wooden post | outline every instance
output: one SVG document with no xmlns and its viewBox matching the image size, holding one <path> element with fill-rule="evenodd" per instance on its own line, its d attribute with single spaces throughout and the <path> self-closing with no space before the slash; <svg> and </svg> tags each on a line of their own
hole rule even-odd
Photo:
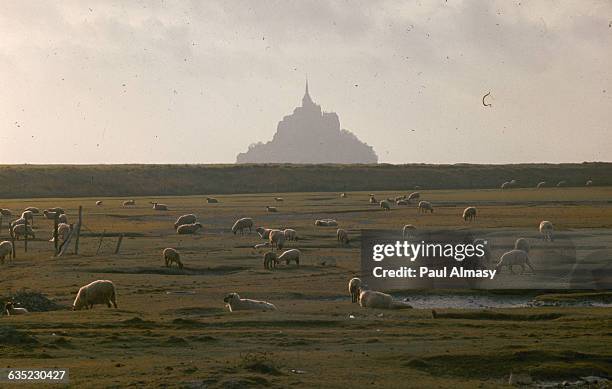
<svg viewBox="0 0 612 389">
<path fill-rule="evenodd" d="M 59 216 L 57 212 L 55 213 L 54 222 L 53 238 L 54 242 L 54 250 L 55 248 L 54 256 L 57 256 L 59 253 L 59 243 L 58 230 Z"/>
<path fill-rule="evenodd" d="M 26 254 L 28 250 L 28 220 L 27 216 L 23 219 L 25 219 L 25 225 L 24 223 L 25 230 L 24 247 Z"/>
<path fill-rule="evenodd" d="M 77 222 L 75 233 L 76 233 L 75 244 L 75 254 L 78 255 L 79 247 L 80 233 L 82 222 L 82 206 L 79 206 L 78 217 L 78 224 Z"/>
<path fill-rule="evenodd" d="M 100 238 L 99 244 L 96 252 L 96 257 L 99 254 L 101 247 L 106 231 L 107 230 L 104 230 Z"/>
<path fill-rule="evenodd" d="M 69 234 L 61 244 L 59 254 L 56 256 L 60 257 L 64 255 L 68 248 L 72 237 L 75 231 L 73 227 L 73 225 L 72 224 L 70 230 Z"/>
<path fill-rule="evenodd" d="M 118 254 L 120 249 L 121 244 L 123 239 L 123 234 L 121 234 L 118 239 L 116 248 L 114 254 Z"/>
<path fill-rule="evenodd" d="M 12 246 L 12 258 L 15 259 L 16 259 L 16 255 L 15 238 L 12 229 L 12 222 L 9 222 L 9 229 Z"/>
</svg>

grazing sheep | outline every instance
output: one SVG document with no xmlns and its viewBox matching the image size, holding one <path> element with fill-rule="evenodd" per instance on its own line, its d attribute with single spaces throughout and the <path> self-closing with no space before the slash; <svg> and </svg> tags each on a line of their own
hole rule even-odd
<svg viewBox="0 0 612 389">
<path fill-rule="evenodd" d="M 103 205 L 103 201 L 101 200 L 99 200 L 95 202 L 96 206 L 101 206 Z"/>
<path fill-rule="evenodd" d="M 268 229 L 263 227 L 257 227 L 256 230 L 256 232 L 260 235 L 261 239 L 265 239 L 265 240 L 269 239 L 270 231 L 271 233 L 272 229 Z"/>
<path fill-rule="evenodd" d="M 218 199 L 209 197 L 206 197 L 206 199 L 207 203 L 211 204 L 213 203 L 217 203 L 219 202 Z"/>
<path fill-rule="evenodd" d="M 277 261 L 285 261 L 286 265 L 288 265 L 293 261 L 295 262 L 298 267 L 299 265 L 301 252 L 297 249 L 290 249 L 285 251 L 279 256 L 278 257 Z"/>
<path fill-rule="evenodd" d="M 545 182 L 547 181 L 542 181 L 538 183 L 536 187 L 538 189 L 545 187 L 547 183 Z"/>
<path fill-rule="evenodd" d="M 13 302 L 7 302 L 5 305 L 5 312 L 7 316 L 16 315 L 20 315 L 27 314 L 28 310 L 25 308 L 17 308 L 15 307 Z"/>
<path fill-rule="evenodd" d="M 198 223 L 187 224 L 179 226 L 176 230 L 178 234 L 193 234 L 199 230 L 197 229 L 203 228 L 203 226 L 201 223 L 197 222 Z"/>
<path fill-rule="evenodd" d="M 427 201 L 420 201 L 418 205 L 418 211 L 421 213 L 425 213 L 428 211 L 431 213 L 435 212 L 431 203 Z"/>
<path fill-rule="evenodd" d="M 241 235 L 242 234 L 244 233 L 244 229 L 248 228 L 250 234 L 252 232 L 252 228 L 254 224 L 252 218 L 241 218 L 236 221 L 232 227 L 232 231 L 235 235 L 239 230 Z"/>
<path fill-rule="evenodd" d="M 40 214 L 40 209 L 36 207 L 31 206 L 24 209 L 24 212 L 31 212 L 33 214 Z"/>
<path fill-rule="evenodd" d="M 495 269 L 500 273 L 503 266 L 507 266 L 511 273 L 514 274 L 512 267 L 516 265 L 521 266 L 521 273 L 523 273 L 526 265 L 535 273 L 535 271 L 531 265 L 529 261 L 528 255 L 526 251 L 520 250 L 515 249 L 510 251 L 503 254 L 500 259 Z"/>
<path fill-rule="evenodd" d="M 298 240 L 297 234 L 295 230 L 293 229 L 286 229 L 283 231 L 285 238 L 285 240 L 290 241 L 294 241 Z"/>
<path fill-rule="evenodd" d="M 180 255 L 178 251 L 176 249 L 172 248 L 165 248 L 163 251 L 163 257 L 165 262 L 165 266 L 167 267 L 171 267 L 172 263 L 176 263 L 179 269 L 183 269 L 183 264 L 180 259 Z"/>
<path fill-rule="evenodd" d="M 336 220 L 332 219 L 319 219 L 315 221 L 315 226 L 328 227 L 338 226 L 338 222 Z"/>
<path fill-rule="evenodd" d="M 123 208 L 124 207 L 133 206 L 135 206 L 135 200 L 127 200 L 122 203 Z"/>
<path fill-rule="evenodd" d="M 26 223 L 26 219 L 22 217 L 22 218 L 17 219 L 11 222 L 11 223 L 13 226 L 20 225 L 24 225 Z"/>
<path fill-rule="evenodd" d="M 515 242 L 514 249 L 525 251 L 525 252 L 529 253 L 530 249 L 530 245 L 527 239 L 525 238 L 518 238 Z"/>
<path fill-rule="evenodd" d="M 465 222 L 475 220 L 477 215 L 477 211 L 476 207 L 471 206 L 466 208 L 465 209 L 462 216 Z"/>
<path fill-rule="evenodd" d="M 348 284 L 348 289 L 352 299 L 352 303 L 356 303 L 358 302 L 361 285 L 361 279 L 356 277 L 350 280 Z"/>
<path fill-rule="evenodd" d="M 384 211 L 389 211 L 391 209 L 390 204 L 388 200 L 383 200 L 379 202 L 381 209 L 386 210 Z"/>
<path fill-rule="evenodd" d="M 11 242 L 9 241 L 2 241 L 0 244 L 0 264 L 4 264 L 5 258 L 8 254 L 9 259 L 11 258 L 13 250 L 13 246 Z"/>
<path fill-rule="evenodd" d="M 282 249 L 284 245 L 285 237 L 283 231 L 279 230 L 271 230 L 269 234 L 269 241 L 270 245 L 273 249 L 275 246 L 278 250 Z"/>
<path fill-rule="evenodd" d="M 341 242 L 343 244 L 348 245 L 350 241 L 349 240 L 348 234 L 346 230 L 344 229 L 337 229 L 337 241 Z"/>
<path fill-rule="evenodd" d="M 70 225 L 66 223 L 59 223 L 58 226 L 58 237 L 61 241 L 65 241 L 69 234 L 71 230 L 72 229 Z M 49 242 L 54 242 L 54 232 L 52 232 L 52 236 Z"/>
<path fill-rule="evenodd" d="M 193 214 L 186 214 L 179 217 L 174 224 L 175 229 L 182 225 L 188 224 L 192 224 L 197 222 L 197 216 Z"/>
<path fill-rule="evenodd" d="M 27 210 L 22 213 L 21 218 L 25 219 L 29 221 L 33 221 L 34 217 L 34 213 L 31 211 Z"/>
<path fill-rule="evenodd" d="M 381 292 L 369 290 L 365 290 L 360 292 L 359 297 L 359 303 L 361 307 L 365 308 L 388 309 L 408 309 L 413 308 L 408 303 L 401 301 L 393 301 L 392 296 Z"/>
<path fill-rule="evenodd" d="M 277 212 L 277 208 L 272 206 L 266 206 L 267 213 L 268 212 Z"/>
<path fill-rule="evenodd" d="M 48 208 L 47 211 L 51 212 L 55 212 L 59 214 L 64 214 L 65 212 L 65 210 L 63 208 L 59 207 L 54 207 L 52 208 Z"/>
<path fill-rule="evenodd" d="M 402 237 L 405 239 L 409 234 L 411 235 L 410 231 L 412 231 L 416 230 L 416 228 L 415 226 L 411 224 L 407 224 L 406 226 L 405 224 L 402 230 Z"/>
<path fill-rule="evenodd" d="M 275 268 L 278 263 L 278 259 L 276 253 L 269 251 L 271 252 L 266 252 L 263 257 L 264 269 L 271 270 Z"/>
<path fill-rule="evenodd" d="M 5 217 L 10 216 L 12 216 L 12 212 L 8 209 L 6 209 L 2 208 L 1 210 L 0 208 L 0 215 Z"/>
<path fill-rule="evenodd" d="M 562 187 L 566 186 L 566 181 L 562 180 L 563 181 L 559 181 L 556 186 L 558 187 Z"/>
<path fill-rule="evenodd" d="M 153 206 L 152 210 L 153 209 L 159 211 L 165 211 L 169 210 L 167 205 L 155 202 L 151 202 L 151 203 Z"/>
<path fill-rule="evenodd" d="M 115 287 L 112 281 L 106 280 L 97 280 L 80 288 L 75 299 L 72 307 L 73 311 L 79 310 L 83 308 L 89 309 L 93 309 L 94 304 L 105 304 L 110 308 L 112 302 L 113 308 L 117 308 Z"/>
<path fill-rule="evenodd" d="M 408 200 L 402 199 L 396 201 L 396 205 L 400 206 L 401 205 L 409 205 L 410 202 Z"/>
<path fill-rule="evenodd" d="M 260 310 L 264 311 L 273 310 L 277 310 L 276 306 L 268 302 L 249 299 L 242 299 L 238 293 L 233 292 L 227 295 L 224 299 L 224 301 L 230 312 L 242 310 Z"/>
<path fill-rule="evenodd" d="M 372 204 L 377 204 L 378 202 L 374 196 L 372 194 L 369 199 L 369 203 Z"/>
<path fill-rule="evenodd" d="M 43 213 L 43 214 L 46 219 L 53 220 L 57 217 L 60 216 L 60 213 L 48 210 L 44 210 Z"/>
<path fill-rule="evenodd" d="M 277 197 L 276 196 L 275 201 L 279 202 L 283 202 L 285 200 L 281 197 Z"/>
<path fill-rule="evenodd" d="M 26 228 L 25 224 L 17 224 L 19 225 L 14 225 L 12 229 L 12 233 L 16 240 L 19 240 L 21 236 L 25 236 L 26 234 Z M 27 225 L 27 236 L 31 236 L 32 239 L 35 239 L 35 235 L 31 227 L 32 226 Z"/>
<path fill-rule="evenodd" d="M 343 198 L 347 198 L 347 194 L 344 192 L 340 194 L 340 197 Z"/>
<path fill-rule="evenodd" d="M 413 192 L 408 195 L 408 201 L 416 200 L 420 198 L 420 192 Z"/>
<path fill-rule="evenodd" d="M 593 181 L 589 179 L 589 180 L 586 181 L 585 185 L 587 186 L 591 186 L 593 185 Z"/>
<path fill-rule="evenodd" d="M 60 214 L 58 217 L 58 223 L 68 223 L 68 220 L 66 214 Z"/>
<path fill-rule="evenodd" d="M 543 235 L 543 239 L 546 240 L 552 241 L 552 234 L 554 229 L 553 224 L 549 221 L 542 221 L 539 226 L 539 230 L 542 235 Z"/>
</svg>

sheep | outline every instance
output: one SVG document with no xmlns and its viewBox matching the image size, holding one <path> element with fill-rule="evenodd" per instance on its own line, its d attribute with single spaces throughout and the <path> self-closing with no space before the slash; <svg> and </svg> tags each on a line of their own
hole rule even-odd
<svg viewBox="0 0 612 389">
<path fill-rule="evenodd" d="M 254 223 L 252 218 L 241 218 L 236 221 L 232 227 L 232 231 L 235 235 L 239 230 L 241 235 L 242 234 L 244 233 L 244 229 L 248 228 L 250 234 L 252 232 L 252 228 Z"/>
<path fill-rule="evenodd" d="M 24 209 L 24 212 L 31 212 L 33 214 L 40 214 L 40 209 L 36 207 L 31 206 Z"/>
<path fill-rule="evenodd" d="M 401 205 L 409 205 L 409 201 L 404 199 L 401 199 L 396 201 L 396 205 L 400 206 Z"/>
<path fill-rule="evenodd" d="M 252 247 L 255 249 L 260 249 L 269 247 L 269 242 L 265 242 L 263 243 L 257 244 Z"/>
<path fill-rule="evenodd" d="M 210 204 L 214 203 L 218 203 L 218 199 L 209 197 L 206 197 L 207 204 L 208 203 Z"/>
<path fill-rule="evenodd" d="M 4 208 L 0 209 L 0 215 L 5 217 L 10 216 L 12 216 L 12 211 L 8 210 L 10 209 L 5 209 Z"/>
<path fill-rule="evenodd" d="M 14 225 L 12 228 L 12 233 L 15 238 L 15 239 L 19 240 L 20 237 L 26 235 L 26 228 L 25 224 L 17 224 L 19 225 Z M 35 235 L 31 227 L 28 224 L 27 229 L 27 236 L 31 236 L 33 240 L 34 238 L 35 240 Z"/>
<path fill-rule="evenodd" d="M 408 303 L 401 301 L 393 301 L 392 296 L 381 292 L 369 290 L 365 290 L 360 292 L 359 297 L 359 303 L 361 307 L 365 308 L 388 309 L 408 309 L 413 308 Z"/>
<path fill-rule="evenodd" d="M 288 265 L 293 261 L 295 262 L 298 267 L 299 265 L 301 252 L 297 249 L 291 249 L 284 251 L 279 257 L 278 255 L 277 261 L 285 261 L 286 265 Z"/>
<path fill-rule="evenodd" d="M 60 213 L 58 212 L 48 210 L 44 210 L 43 213 L 43 214 L 46 219 L 53 220 L 57 217 L 60 216 Z"/>
<path fill-rule="evenodd" d="M 350 241 L 349 240 L 348 234 L 346 230 L 344 229 L 337 229 L 337 241 L 341 242 L 341 244 L 345 244 L 348 245 Z"/>
<path fill-rule="evenodd" d="M 349 281 L 348 285 L 349 295 L 350 293 L 352 299 L 352 303 L 356 303 L 358 302 L 359 294 L 361 286 L 361 280 L 360 278 L 354 277 Z"/>
<path fill-rule="evenodd" d="M 476 207 L 471 206 L 466 208 L 465 209 L 462 216 L 465 222 L 475 220 L 477 215 L 477 211 Z"/>
<path fill-rule="evenodd" d="M 386 210 L 384 211 L 389 211 L 391 209 L 390 204 L 388 200 L 381 200 L 379 204 L 381 209 Z"/>
<path fill-rule="evenodd" d="M 65 210 L 63 208 L 59 207 L 54 207 L 52 208 L 48 208 L 47 211 L 52 212 L 57 212 L 59 214 L 64 214 L 65 212 Z"/>
<path fill-rule="evenodd" d="M 66 214 L 60 214 L 58 217 L 58 223 L 66 223 L 67 225 L 68 221 Z"/>
<path fill-rule="evenodd" d="M 193 234 L 199 230 L 197 229 L 203 228 L 203 226 L 201 223 L 197 222 L 198 223 L 187 224 L 179 226 L 176 230 L 178 234 Z"/>
<path fill-rule="evenodd" d="M 394 198 L 394 202 L 398 203 L 396 202 L 406 199 L 406 196 L 404 195 L 402 196 L 397 196 Z"/>
<path fill-rule="evenodd" d="M 27 210 L 22 212 L 21 218 L 26 219 L 29 221 L 33 221 L 34 215 L 35 214 L 31 211 Z"/>
<path fill-rule="evenodd" d="M 539 226 L 539 230 L 542 235 L 543 235 L 543 239 L 546 240 L 552 241 L 552 234 L 554 229 L 553 224 L 549 221 L 542 221 Z"/>
<path fill-rule="evenodd" d="M 21 218 L 14 220 L 10 223 L 14 226 L 19 225 L 24 225 L 26 223 L 26 219 L 22 217 Z"/>
<path fill-rule="evenodd" d="M 340 197 L 343 198 L 347 198 L 347 194 L 344 192 L 340 194 Z"/>
<path fill-rule="evenodd" d="M 226 304 L 226 306 L 229 310 L 231 312 L 242 310 L 259 310 L 266 311 L 270 310 L 274 311 L 277 310 L 276 306 L 273 304 L 265 301 L 261 301 L 249 299 L 242 299 L 238 293 L 232 292 L 227 295 L 223 300 Z"/>
<path fill-rule="evenodd" d="M 265 240 L 269 239 L 270 231 L 271 233 L 272 229 L 268 229 L 263 227 L 257 227 L 256 230 L 256 232 L 260 235 L 261 239 L 265 239 Z"/>
<path fill-rule="evenodd" d="M 294 241 L 298 240 L 297 234 L 295 230 L 293 229 L 286 229 L 283 231 L 284 237 L 285 235 L 285 240 L 290 241 Z"/>
<path fill-rule="evenodd" d="M 501 185 L 501 189 L 503 189 L 501 190 L 508 189 L 510 188 L 512 184 L 509 182 L 505 182 Z"/>
<path fill-rule="evenodd" d="M 315 226 L 327 227 L 331 227 L 338 226 L 338 222 L 336 220 L 332 219 L 317 219 L 319 220 L 315 220 Z"/>
<path fill-rule="evenodd" d="M 556 186 L 558 187 L 562 187 L 566 186 L 566 181 L 562 180 L 558 182 Z"/>
<path fill-rule="evenodd" d="M 408 201 L 420 199 L 420 192 L 413 192 L 408 195 Z"/>
<path fill-rule="evenodd" d="M 179 226 L 187 224 L 192 224 L 197 222 L 197 216 L 193 214 L 186 214 L 179 217 L 174 224 L 174 228 L 177 229 Z"/>
<path fill-rule="evenodd" d="M 531 265 L 526 251 L 514 249 L 507 252 L 502 255 L 498 263 L 495 268 L 500 274 L 502 266 L 507 266 L 511 273 L 515 274 L 512 267 L 516 265 L 521 266 L 521 273 L 523 273 L 526 265 L 535 273 L 534 269 Z"/>
<path fill-rule="evenodd" d="M 115 286 L 112 281 L 106 280 L 96 280 L 80 288 L 75 299 L 72 307 L 73 311 L 79 310 L 84 308 L 89 309 L 93 309 L 94 304 L 106 304 L 110 308 L 112 304 L 116 310 L 117 307 Z"/>
<path fill-rule="evenodd" d="M 165 211 L 169 210 L 168 206 L 165 204 L 163 204 L 155 202 L 151 202 L 152 206 L 153 205 L 152 209 L 159 211 Z"/>
<path fill-rule="evenodd" d="M 133 206 L 135 206 L 135 200 L 127 200 L 122 203 L 123 208 L 124 207 Z"/>
<path fill-rule="evenodd" d="M 99 200 L 95 202 L 96 206 L 101 206 L 103 205 L 103 201 L 101 200 Z"/>
<path fill-rule="evenodd" d="M 285 200 L 281 197 L 277 197 L 276 196 L 275 201 L 279 202 L 283 202 Z"/>
<path fill-rule="evenodd" d="M 16 315 L 20 315 L 27 314 L 29 311 L 25 308 L 18 308 L 14 307 L 14 303 L 12 302 L 7 302 L 5 305 L 5 312 L 7 316 Z"/>
<path fill-rule="evenodd" d="M 530 249 L 530 245 L 527 239 L 525 238 L 519 238 L 515 241 L 514 248 L 514 249 L 521 250 L 526 252 L 529 253 Z"/>
<path fill-rule="evenodd" d="M 402 236 L 404 239 L 410 234 L 409 231 L 413 231 L 417 229 L 416 228 L 415 226 L 411 224 L 407 224 L 406 226 L 405 224 L 402 230 Z"/>
<path fill-rule="evenodd" d="M 431 203 L 427 201 L 420 201 L 418 205 L 418 211 L 421 213 L 426 213 L 428 210 L 431 213 L 435 212 Z"/>
<path fill-rule="evenodd" d="M 5 258 L 8 254 L 9 259 L 11 258 L 13 250 L 13 246 L 11 242 L 9 241 L 4 241 L 0 242 L 0 264 L 4 264 Z"/>
<path fill-rule="evenodd" d="M 593 181 L 590 179 L 586 181 L 585 185 L 587 186 L 591 186 L 593 185 Z"/>
<path fill-rule="evenodd" d="M 275 253 L 271 251 L 265 253 L 263 257 L 264 269 L 271 270 L 275 268 L 279 261 L 278 260 L 276 253 Z"/>
<path fill-rule="evenodd" d="M 266 206 L 267 213 L 268 212 L 277 212 L 277 208 L 272 206 Z"/>
<path fill-rule="evenodd" d="M 70 225 L 65 223 L 59 223 L 58 226 L 58 239 L 61 239 L 61 241 L 65 241 L 69 234 L 71 230 L 72 229 Z M 53 235 L 49 241 L 50 242 L 54 242 L 54 237 Z"/>
<path fill-rule="evenodd" d="M 538 189 L 545 187 L 547 183 L 546 181 L 542 181 L 538 183 L 536 187 Z"/>
<path fill-rule="evenodd" d="M 372 194 L 369 199 L 369 203 L 371 204 L 375 204 L 378 203 L 378 202 L 374 196 Z"/>
<path fill-rule="evenodd" d="M 283 231 L 279 230 L 271 230 L 269 234 L 269 241 L 270 245 L 273 249 L 275 246 L 278 250 L 282 249 L 284 245 L 285 237 Z"/>
<path fill-rule="evenodd" d="M 180 259 L 180 255 L 178 251 L 176 249 L 172 248 L 165 248 L 163 251 L 163 257 L 165 262 L 165 266 L 167 267 L 171 267 L 172 263 L 176 263 L 179 269 L 183 269 L 183 264 Z"/>
</svg>

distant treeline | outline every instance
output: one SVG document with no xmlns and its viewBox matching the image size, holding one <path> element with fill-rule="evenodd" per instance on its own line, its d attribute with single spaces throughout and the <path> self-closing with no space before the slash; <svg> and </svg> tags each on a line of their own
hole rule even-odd
<svg viewBox="0 0 612 389">
<path fill-rule="evenodd" d="M 582 163 L 578 164 L 538 164 L 482 165 L 465 164 L 445 165 L 414 164 L 402 165 L 295 165 L 291 164 L 189 165 L 0 165 L 0 197 L 5 198 L 103 196 L 148 196 L 222 194 L 242 193 L 389 190 L 409 191 L 418 186 L 424 189 L 481 188 L 499 188 L 504 181 L 516 180 L 516 187 L 535 187 L 538 182 L 545 181 L 552 187 L 560 181 L 565 181 L 567 186 L 584 186 L 587 180 L 592 180 L 594 186 L 612 186 L 612 163 Z"/>
</svg>

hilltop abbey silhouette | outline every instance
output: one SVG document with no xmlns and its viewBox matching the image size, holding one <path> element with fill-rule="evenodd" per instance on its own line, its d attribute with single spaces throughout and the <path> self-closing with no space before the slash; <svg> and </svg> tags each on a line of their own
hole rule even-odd
<svg viewBox="0 0 612 389">
<path fill-rule="evenodd" d="M 352 132 L 340 128 L 340 122 L 337 114 L 333 112 L 322 112 L 320 105 L 315 104 L 309 95 L 308 81 L 306 81 L 305 94 L 302 99 L 302 106 L 295 108 L 293 114 L 286 116 L 278 123 L 277 130 L 272 140 L 265 143 L 258 143 L 250 145 L 247 152 L 238 154 L 236 163 L 287 163 L 306 164 L 329 163 L 377 163 L 378 158 L 372 147 L 360 141 Z"/>
</svg>

